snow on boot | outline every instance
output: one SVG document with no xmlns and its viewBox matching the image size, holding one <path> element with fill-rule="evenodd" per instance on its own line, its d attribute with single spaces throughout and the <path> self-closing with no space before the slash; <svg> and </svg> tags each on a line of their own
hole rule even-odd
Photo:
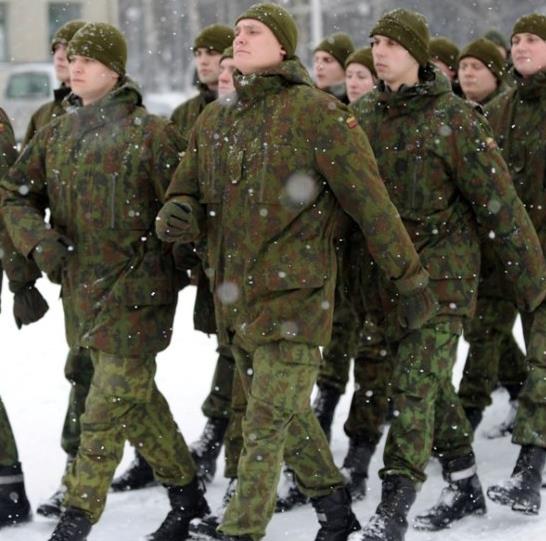
<svg viewBox="0 0 546 541">
<path fill-rule="evenodd" d="M 483 413 L 480 408 L 472 407 L 465 407 L 464 411 L 473 431 L 475 432 L 483 417 Z"/>
<path fill-rule="evenodd" d="M 528 514 L 538 514 L 541 504 L 541 499 L 540 490 L 542 482 L 542 474 L 546 459 L 546 449 L 540 447 L 529 445 L 524 445 L 521 449 L 510 479 L 506 483 L 490 486 L 487 491 L 488 497 L 493 501 L 502 505 L 512 506 L 512 510 Z"/>
<path fill-rule="evenodd" d="M 223 519 L 226 508 L 236 490 L 237 482 L 237 478 L 230 478 L 226 491 L 223 497 L 221 505 L 214 514 L 210 513 L 207 514 L 201 518 L 195 518 L 190 523 L 189 530 L 193 538 L 198 539 L 215 539 L 214 535 L 218 535 L 217 528 Z"/>
<path fill-rule="evenodd" d="M 151 467 L 137 450 L 135 453 L 135 457 L 127 470 L 113 481 L 111 485 L 111 490 L 114 492 L 119 492 L 136 490 L 153 486 L 158 484 L 154 477 L 153 471 Z"/>
<path fill-rule="evenodd" d="M 336 406 L 340 400 L 341 394 L 337 389 L 328 385 L 318 386 L 318 392 L 312 404 L 312 408 L 329 442 L 331 438 L 331 430 Z"/>
<path fill-rule="evenodd" d="M 31 511 L 29 502 L 27 498 L 24 483 L 24 478 L 20 462 L 10 466 L 0 466 L 0 528 L 6 526 L 15 525 L 30 520 L 31 516 Z"/>
<path fill-rule="evenodd" d="M 154 532 L 145 538 L 150 541 L 164 541 L 183 540 L 189 537 L 189 525 L 191 520 L 198 517 L 202 517 L 211 512 L 204 496 L 204 491 L 200 487 L 200 482 L 196 476 L 190 483 L 184 486 L 167 486 L 169 500 L 171 505 L 171 509 L 158 529 Z"/>
<path fill-rule="evenodd" d="M 362 531 L 351 536 L 351 541 L 403 541 L 408 527 L 407 517 L 408 513 L 416 498 L 416 491 L 415 484 L 409 479 L 405 477 L 395 475 L 384 478 L 382 485 L 382 494 L 381 501 L 377 508 L 375 513 Z"/>
<path fill-rule="evenodd" d="M 214 477 L 216 470 L 216 463 L 223 444 L 224 437 L 229 421 L 227 418 L 209 418 L 199 439 L 190 445 L 190 451 L 197 467 L 197 475 L 206 483 L 210 483 Z"/>
<path fill-rule="evenodd" d="M 297 507 L 300 507 L 309 503 L 309 498 L 301 492 L 297 485 L 294 473 L 289 468 L 285 467 L 283 471 L 284 477 L 284 481 L 279 489 L 279 491 L 276 503 L 275 513 L 287 512 Z"/>
<path fill-rule="evenodd" d="M 417 529 L 432 531 L 440 530 L 448 527 L 455 521 L 471 515 L 482 515 L 486 513 L 486 504 L 480 481 L 476 473 L 475 459 L 473 454 L 450 460 L 440 459 L 443 467 L 443 476 L 449 485 L 442 490 L 438 503 L 426 512 L 417 516 L 414 520 L 413 526 Z"/>
<path fill-rule="evenodd" d="M 88 517 L 84 512 L 74 508 L 67 508 L 65 512 L 62 514 L 58 523 L 49 540 L 50 541 L 86 541 L 88 535 L 92 528 L 92 524 Z"/>
<path fill-rule="evenodd" d="M 346 541 L 351 533 L 360 529 L 360 525 L 351 508 L 351 496 L 346 487 L 335 489 L 332 493 L 325 496 L 311 498 L 311 502 L 316 512 L 318 520 L 321 526 L 314 541 Z"/>
<path fill-rule="evenodd" d="M 349 449 L 342 466 L 341 471 L 347 481 L 347 487 L 351 495 L 353 501 L 358 501 L 363 499 L 366 495 L 366 485 L 369 465 L 376 446 L 366 441 L 361 441 L 351 438 L 349 445 Z"/>
<path fill-rule="evenodd" d="M 46 501 L 39 505 L 36 511 L 39 515 L 46 517 L 52 517 L 59 518 L 64 510 L 63 502 L 67 490 L 65 485 L 62 482 L 59 487 Z M 67 473 L 74 460 L 74 456 L 68 454 L 65 467 L 65 474 Z"/>
<path fill-rule="evenodd" d="M 518 400 L 509 400 L 509 410 L 506 419 L 498 425 L 495 425 L 490 429 L 484 432 L 486 438 L 490 439 L 494 439 L 506 436 L 512 433 L 514 427 L 518 404 Z"/>
</svg>

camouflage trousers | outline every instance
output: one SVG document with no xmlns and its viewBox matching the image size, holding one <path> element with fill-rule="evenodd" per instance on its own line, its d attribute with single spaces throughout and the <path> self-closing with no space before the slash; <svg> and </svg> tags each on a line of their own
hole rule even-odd
<svg viewBox="0 0 546 541">
<path fill-rule="evenodd" d="M 384 467 L 380 472 L 380 476 L 401 475 L 419 483 L 424 482 L 426 478 L 424 470 L 432 453 L 450 459 L 469 454 L 472 450 L 472 431 L 452 382 L 452 370 L 456 360 L 457 344 L 461 332 L 457 332 L 455 322 L 432 321 L 421 329 L 408 334 L 393 346 L 394 363 L 392 385 L 395 415 L 390 427 L 384 452 Z"/>
<path fill-rule="evenodd" d="M 11 466 L 15 464 L 19 461 L 17 447 L 11 425 L 5 408 L 1 398 L 0 399 L 0 466 Z"/>
<path fill-rule="evenodd" d="M 205 416 L 209 418 L 229 418 L 231 409 L 232 390 L 234 370 L 234 359 L 229 347 L 221 346 L 217 349 L 219 353 L 213 377 L 210 391 L 202 405 L 202 411 Z"/>
<path fill-rule="evenodd" d="M 517 399 L 519 393 L 527 375 L 527 364 L 523 353 L 516 342 L 512 332 L 515 320 L 518 312 L 516 307 L 512 302 L 501 299 L 483 297 L 478 299 L 477 311 L 474 318 L 465 323 L 464 330 L 464 335 L 470 346 L 458 393 L 464 408 L 475 408 L 483 411 L 491 402 L 491 394 L 498 382 L 508 390 L 511 399 Z"/>
<path fill-rule="evenodd" d="M 533 314 L 521 314 L 527 348 L 527 360 L 529 369 L 527 377 L 518 398 L 519 402 L 512 441 L 519 445 L 533 445 L 546 448 L 546 304 L 542 304 Z"/>
<path fill-rule="evenodd" d="M 91 354 L 94 372 L 81 421 L 81 441 L 75 460 L 65 476 L 64 482 L 67 487 L 65 505 L 83 510 L 88 513 L 92 522 L 98 521 L 104 509 L 107 494 L 116 468 L 122 457 L 125 440 L 129 441 L 143 456 L 153 469 L 156 479 L 166 485 L 185 486 L 195 477 L 195 466 L 184 439 L 177 426 L 165 399 L 158 389 L 154 380 L 156 365 L 154 357 L 133 358 L 121 357 L 93 350 Z"/>
<path fill-rule="evenodd" d="M 256 348 L 252 353 L 235 346 L 233 350 L 237 369 L 247 400 L 247 404 L 242 424 L 243 448 L 238 465 L 238 483 L 236 491 L 227 508 L 220 529 L 224 533 L 232 535 L 249 535 L 255 540 L 261 539 L 274 512 L 277 486 L 284 459 L 294 472 L 300 488 L 309 497 L 329 494 L 332 490 L 344 485 L 344 480 L 334 462 L 325 436 L 310 406 L 310 396 L 317 377 L 321 357 L 318 347 L 284 341 L 280 341 Z"/>
</svg>

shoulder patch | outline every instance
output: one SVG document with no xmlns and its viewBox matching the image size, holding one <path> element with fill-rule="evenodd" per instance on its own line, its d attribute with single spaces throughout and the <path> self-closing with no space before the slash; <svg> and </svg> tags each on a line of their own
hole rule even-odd
<svg viewBox="0 0 546 541">
<path fill-rule="evenodd" d="M 497 144 L 494 138 L 490 137 L 487 137 L 485 141 L 487 148 L 491 150 L 498 148 Z"/>
<path fill-rule="evenodd" d="M 357 119 L 353 116 L 349 116 L 346 120 L 346 123 L 349 128 L 355 128 L 358 124 L 358 123 Z"/>
</svg>

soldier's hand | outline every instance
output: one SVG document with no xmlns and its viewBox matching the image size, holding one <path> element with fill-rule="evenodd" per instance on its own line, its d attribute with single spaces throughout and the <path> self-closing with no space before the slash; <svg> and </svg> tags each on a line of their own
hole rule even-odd
<svg viewBox="0 0 546 541">
<path fill-rule="evenodd" d="M 37 321 L 43 317 L 49 308 L 48 304 L 39 291 L 34 285 L 34 281 L 30 282 L 22 282 L 10 281 L 9 285 L 10 289 L 14 294 L 13 307 L 13 313 L 18 330 L 24 325 L 28 325 Z"/>
<path fill-rule="evenodd" d="M 66 264 L 69 258 L 74 252 L 74 243 L 64 235 L 57 235 L 57 236 L 44 239 L 36 246 L 32 252 L 32 257 L 40 269 L 45 272 L 51 281 L 55 283 L 61 283 L 61 279 L 62 271 Z"/>
<path fill-rule="evenodd" d="M 160 210 L 156 218 L 156 232 L 158 237 L 165 242 L 179 242 L 184 243 L 196 240 L 199 235 L 199 226 L 198 221 L 190 205 L 186 203 L 181 203 L 173 201 L 168 201 Z"/>
<path fill-rule="evenodd" d="M 437 298 L 428 286 L 414 290 L 400 297 L 400 301 L 398 305 L 398 321 L 402 328 L 410 330 L 415 330 L 420 328 L 428 321 L 438 313 L 439 305 Z"/>
</svg>

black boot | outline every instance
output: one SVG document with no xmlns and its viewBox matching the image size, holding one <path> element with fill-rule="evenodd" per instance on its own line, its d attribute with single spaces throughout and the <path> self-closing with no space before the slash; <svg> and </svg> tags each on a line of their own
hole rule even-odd
<svg viewBox="0 0 546 541">
<path fill-rule="evenodd" d="M 368 474 L 368 468 L 376 446 L 366 441 L 351 438 L 348 452 L 344 460 L 341 471 L 347 480 L 347 485 L 353 501 L 358 501 L 363 499 L 366 495 L 366 485 Z"/>
<path fill-rule="evenodd" d="M 65 512 L 62 514 L 58 523 L 49 540 L 50 541 L 86 541 L 88 535 L 92 528 L 92 524 L 88 517 L 84 512 L 74 508 L 67 508 Z"/>
<path fill-rule="evenodd" d="M 473 454 L 450 460 L 440 459 L 443 469 L 443 476 L 449 485 L 443 489 L 438 503 L 429 510 L 415 518 L 414 525 L 415 529 L 434 531 L 449 527 L 455 521 L 471 515 L 482 515 L 486 513 L 486 505 L 480 481 L 476 473 L 475 459 Z"/>
<path fill-rule="evenodd" d="M 475 432 L 482 419 L 483 415 L 483 411 L 479 408 L 475 407 L 464 407 L 464 411 L 473 431 Z"/>
<path fill-rule="evenodd" d="M 214 477 L 216 470 L 216 462 L 222 447 L 224 437 L 228 424 L 229 419 L 225 418 L 209 418 L 199 439 L 190 445 L 190 450 L 198 470 L 198 476 L 206 483 L 211 482 Z"/>
<path fill-rule="evenodd" d="M 64 509 L 63 503 L 66 492 L 66 487 L 62 482 L 59 487 L 48 499 L 38 506 L 36 513 L 45 517 L 60 517 Z M 67 472 L 74 460 L 74 456 L 68 454 L 65 469 L 65 475 Z"/>
<path fill-rule="evenodd" d="M 154 477 L 152 468 L 146 461 L 138 451 L 135 451 L 135 457 L 127 470 L 113 481 L 111 485 L 111 490 L 114 492 L 118 492 L 135 490 L 157 485 L 158 483 Z"/>
<path fill-rule="evenodd" d="M 383 480 L 381 501 L 377 508 L 375 513 L 367 524 L 363 529 L 361 534 L 357 537 L 358 541 L 403 541 L 408 527 L 407 517 L 408 513 L 416 498 L 416 490 L 415 485 L 410 479 L 400 476 L 388 476 Z"/>
<path fill-rule="evenodd" d="M 337 389 L 328 385 L 320 385 L 318 388 L 318 392 L 313 402 L 312 407 L 319 422 L 329 442 L 331 438 L 331 430 L 336 406 L 340 400 L 341 394 Z"/>
<path fill-rule="evenodd" d="M 360 525 L 352 511 L 351 506 L 351 495 L 345 487 L 334 490 L 331 494 L 321 497 L 311 498 L 311 502 L 317 514 L 318 519 L 321 526 L 314 541 L 346 541 L 350 534 L 360 529 Z"/>
<path fill-rule="evenodd" d="M 528 514 L 538 514 L 541 504 L 541 497 L 540 492 L 542 481 L 542 474 L 546 459 L 546 449 L 531 445 L 526 445 L 521 448 L 515 467 L 509 480 L 503 484 L 490 486 L 487 491 L 487 495 L 493 501 L 500 504 L 511 506 L 512 510 Z"/>
<path fill-rule="evenodd" d="M 27 498 L 24 483 L 24 478 L 20 462 L 10 466 L 0 466 L 0 528 L 21 523 L 30 520 L 31 516 L 31 511 L 29 502 Z"/>
<path fill-rule="evenodd" d="M 187 538 L 189 534 L 189 524 L 192 519 L 204 516 L 211 512 L 204 497 L 204 492 L 199 486 L 199 481 L 196 476 L 188 485 L 182 486 L 168 486 L 168 495 L 171 506 L 171 509 L 158 529 L 153 533 L 148 535 L 146 539 L 150 541 L 164 541 L 183 540 Z"/>
<path fill-rule="evenodd" d="M 293 471 L 287 467 L 285 467 L 283 473 L 285 481 L 282 485 L 277 498 L 276 504 L 275 513 L 286 512 L 298 507 L 300 507 L 309 503 L 309 498 L 301 492 L 296 482 L 295 475 Z"/>
</svg>

